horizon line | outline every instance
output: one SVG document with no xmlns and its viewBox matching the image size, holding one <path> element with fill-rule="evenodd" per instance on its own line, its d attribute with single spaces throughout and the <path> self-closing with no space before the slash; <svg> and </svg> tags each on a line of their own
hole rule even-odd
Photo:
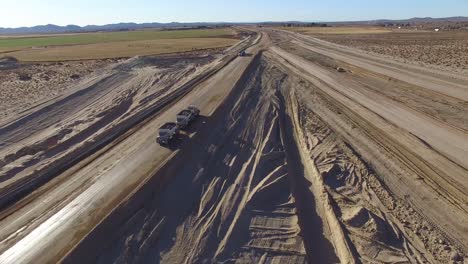
<svg viewBox="0 0 468 264">
<path fill-rule="evenodd" d="M 431 16 L 423 17 L 399 18 L 393 19 L 385 18 L 362 20 L 345 20 L 323 21 L 315 21 L 293 20 L 274 20 L 252 21 L 242 21 L 238 22 L 230 21 L 215 21 L 211 22 L 207 21 L 196 21 L 182 22 L 178 21 L 166 22 L 155 22 L 157 21 L 149 22 L 118 22 L 102 24 L 85 24 L 87 25 L 70 24 L 62 25 L 49 23 L 45 24 L 39 24 L 31 26 L 7 27 L 0 27 L 4 29 L 8 29 L 29 28 L 41 26 L 56 26 L 60 27 L 75 26 L 83 28 L 90 26 L 101 26 L 121 24 L 135 24 L 139 25 L 144 24 L 152 24 L 156 23 L 161 24 L 171 24 L 175 23 L 182 24 L 245 24 L 268 23 L 284 23 L 289 22 L 312 23 L 330 23 L 363 22 L 367 22 L 383 20 L 395 21 L 416 19 L 421 18 L 435 19 L 456 18 L 467 18 L 468 22 L 468 16 L 456 15 L 455 16 L 439 17 L 429 17 Z"/>
</svg>

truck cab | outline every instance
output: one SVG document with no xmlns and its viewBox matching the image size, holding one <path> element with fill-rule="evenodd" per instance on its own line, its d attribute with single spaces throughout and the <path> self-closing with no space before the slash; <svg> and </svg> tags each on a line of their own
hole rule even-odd
<svg viewBox="0 0 468 264">
<path fill-rule="evenodd" d="M 200 110 L 196 107 L 192 105 L 185 109 L 183 110 L 177 114 L 176 119 L 176 123 L 180 128 L 184 128 L 188 126 L 195 118 L 199 116 Z"/>
<path fill-rule="evenodd" d="M 157 142 L 162 145 L 167 145 L 179 132 L 179 128 L 176 123 L 171 122 L 167 122 L 169 123 L 166 123 L 162 126 L 159 129 L 158 133 Z"/>
<path fill-rule="evenodd" d="M 186 109 L 189 110 L 196 116 L 198 116 L 200 112 L 200 111 L 196 106 L 192 105 L 191 105 Z"/>
</svg>

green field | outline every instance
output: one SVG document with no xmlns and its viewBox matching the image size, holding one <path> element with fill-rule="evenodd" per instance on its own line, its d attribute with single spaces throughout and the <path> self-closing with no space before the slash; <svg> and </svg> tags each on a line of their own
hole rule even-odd
<svg viewBox="0 0 468 264">
<path fill-rule="evenodd" d="M 228 28 L 221 29 L 164 30 L 151 30 L 116 32 L 88 33 L 55 35 L 49 36 L 32 36 L 10 37 L 0 38 L 0 56 L 12 56 L 21 61 L 51 61 L 97 59 L 111 58 L 130 57 L 140 55 L 148 55 L 179 52 L 212 48 L 220 48 L 232 45 L 238 41 L 235 30 Z"/>
<path fill-rule="evenodd" d="M 9 38 L 0 39 L 0 50 L 15 50 L 23 48 L 32 47 L 57 46 L 66 45 L 78 45 L 127 41 L 155 40 L 160 39 L 200 38 L 207 37 L 211 37 L 230 36 L 236 33 L 230 29 L 204 29 L 202 30 L 182 30 L 160 31 L 153 30 L 141 31 L 110 32 L 96 33 L 84 33 L 72 35 L 64 35 L 41 37 L 37 37 L 33 36 L 29 37 Z"/>
</svg>

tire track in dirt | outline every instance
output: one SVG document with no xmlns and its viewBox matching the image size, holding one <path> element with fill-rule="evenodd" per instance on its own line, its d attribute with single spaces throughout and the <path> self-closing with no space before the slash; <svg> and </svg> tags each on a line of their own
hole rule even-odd
<svg viewBox="0 0 468 264">
<path fill-rule="evenodd" d="M 463 195 L 449 190 L 451 182 L 438 181 L 439 172 L 419 158 L 417 149 L 410 149 L 403 143 L 414 143 L 415 136 L 404 132 L 387 120 L 332 87 L 335 82 L 333 73 L 324 71 L 316 65 L 306 71 L 297 65 L 297 61 L 274 48 L 265 53 L 256 55 L 226 99 L 207 116 L 203 116 L 182 134 L 180 140 L 184 142 L 165 165 L 152 171 L 136 190 L 128 190 L 128 196 L 97 226 L 61 261 L 68 263 L 76 262 L 119 263 L 167 262 L 172 263 L 271 263 L 388 263 L 429 263 L 447 262 L 455 256 L 464 257 L 465 241 L 456 234 L 466 214 L 458 210 L 463 209 Z M 461 218 L 435 221 L 426 215 L 438 218 L 444 205 Z M 144 93 L 143 100 L 152 100 L 154 94 Z M 401 134 L 404 141 L 399 143 L 393 136 Z M 149 78 L 144 81 L 145 87 L 156 81 Z M 443 190 L 431 191 L 439 183 Z M 437 199 L 445 193 L 450 194 L 442 200 Z M 424 151 L 434 151 L 426 145 Z M 147 155 L 137 161 L 146 160 Z M 192 98 L 199 95 L 195 91 Z"/>
<path fill-rule="evenodd" d="M 245 87 L 237 88 L 239 96 L 231 95 L 193 139 L 189 146 L 157 173 L 166 179 L 150 196 L 136 209 L 137 213 L 126 221 L 124 231 L 109 241 L 98 258 L 101 262 L 111 259 L 118 262 L 153 261 L 185 263 L 212 262 L 260 262 L 279 261 L 287 263 L 304 263 L 306 254 L 308 263 L 340 262 L 345 263 L 384 261 L 423 263 L 429 260 L 434 263 L 433 255 L 411 235 L 395 212 L 406 212 L 406 205 L 391 195 L 379 181 L 370 167 L 302 102 L 306 97 L 296 95 L 303 87 L 302 81 L 286 70 L 276 67 L 271 58 L 262 58 L 253 73 L 247 77 Z M 422 233 L 432 225 L 418 221 Z M 307 175 L 307 165 L 314 175 Z M 191 149 L 198 150 L 195 157 Z M 411 220 L 417 216 L 406 216 Z"/>
<path fill-rule="evenodd" d="M 133 100 L 132 107 L 137 108 L 131 116 L 128 111 L 118 116 L 117 120 L 123 120 L 123 122 L 113 126 L 113 129 L 105 131 L 101 138 L 97 137 L 93 143 L 93 148 L 99 147 L 113 141 L 113 133 L 125 132 L 125 127 L 131 127 L 130 131 L 134 131 L 145 122 L 139 123 L 140 120 L 148 117 L 148 115 L 154 115 L 154 111 L 163 108 L 169 104 L 176 98 L 181 97 L 191 90 L 191 88 L 202 82 L 218 71 L 215 70 L 221 68 L 237 56 L 229 53 L 226 57 L 215 63 L 214 68 L 208 68 L 206 73 L 199 69 L 195 71 L 189 67 L 188 78 L 185 69 L 190 65 L 193 60 L 197 61 L 199 57 L 192 58 L 188 57 L 186 62 L 175 57 L 164 62 L 164 67 L 172 67 L 173 70 L 163 74 L 152 76 L 156 72 L 161 72 L 158 67 L 147 71 L 147 66 L 151 67 L 155 63 L 161 63 L 158 59 L 149 62 L 145 60 L 141 65 L 135 66 L 138 73 L 140 81 L 132 81 L 128 88 L 139 94 L 131 96 Z M 11 225 L 7 225 L 8 228 L 2 228 L 2 237 L 10 236 L 7 240 L 2 241 L 1 246 L 2 249 L 27 234 L 27 230 L 37 227 L 41 223 L 35 220 L 27 223 L 19 230 L 11 229 Z M 32 193 L 25 201 L 21 200 L 17 207 L 15 203 L 15 210 L 22 211 L 23 206 L 28 206 L 28 201 L 33 201 L 35 196 L 39 196 L 51 188 L 47 186 Z M 37 177 L 27 184 L 22 184 L 19 180 L 18 182 L 20 189 L 37 188 L 38 180 L 43 182 L 48 180 L 46 177 Z M 47 209 L 47 214 L 39 215 L 40 220 L 56 211 L 60 209 L 59 203 Z M 162 90 L 167 90 L 162 97 L 154 97 L 151 101 L 147 98 L 153 93 L 157 93 Z M 13 195 L 13 198 L 24 193 L 13 188 L 12 192 L 4 192 L 5 195 Z M 15 212 L 12 208 L 7 208 L 9 209 L 2 212 L 2 219 L 6 217 Z M 48 171 L 46 175 L 55 175 L 60 172 L 60 166 L 58 166 L 59 172 L 56 171 L 57 167 L 52 168 L 52 171 Z M 79 155 L 71 155 L 72 159 L 71 161 L 82 158 L 85 153 L 81 151 Z M 76 197 L 79 193 L 70 193 L 70 196 L 62 202 L 68 202 Z M 26 217 L 22 217 L 20 221 L 14 221 L 13 225 L 21 225 L 21 221 L 28 220 Z M 69 167 L 70 158 L 60 160 L 65 163 L 65 167 Z M 53 180 L 52 184 L 58 184 L 66 178 L 61 177 L 59 182 Z M 181 88 L 177 88 L 176 82 L 182 83 Z M 82 137 L 84 129 L 76 135 Z M 140 99 L 144 100 L 146 104 L 140 104 Z M 120 142 L 124 138 L 120 138 L 113 143 Z M 203 60 L 209 62 L 213 59 L 208 58 Z M 15 234 L 6 233 L 10 229 Z M 174 85 L 177 89 L 173 87 L 168 90 L 166 88 Z M 104 114 L 100 112 L 101 118 L 105 118 Z M 250 42 L 248 41 L 243 44 L 247 46 Z M 86 185 L 93 184 L 93 182 L 87 182 Z M 131 71 L 131 69 L 124 69 L 124 71 Z M 30 209 L 33 213 L 37 210 L 33 207 L 34 211 Z M 5 199 L 2 199 L 3 202 L 9 202 Z M 173 65 L 175 60 L 178 65 Z M 77 168 L 72 168 L 76 173 Z M 194 74 L 196 78 L 191 79 Z M 89 164 L 89 161 L 82 164 Z M 34 176 L 41 176 L 35 173 Z M 9 221 L 14 218 L 10 217 Z M 176 74 L 172 73 L 176 70 Z M 49 202 L 54 200 L 46 200 Z M 83 182 L 83 179 L 78 180 Z M 86 186 L 81 187 L 86 189 Z"/>
<path fill-rule="evenodd" d="M 33 144 L 26 142 L 22 144 L 32 144 L 12 154 L 7 155 L 4 161 L 0 161 L 0 167 L 7 165 L 0 173 L 4 179 L 11 179 L 12 185 L 7 188 L 3 188 L 3 194 L 7 196 L 13 193 L 13 199 L 2 199 L 3 204 L 7 204 L 29 191 L 28 186 L 36 187 L 37 180 L 28 183 L 31 179 L 31 174 L 41 182 L 47 182 L 50 177 L 41 175 L 53 175 L 58 167 L 64 167 L 90 152 L 101 145 L 95 142 L 108 142 L 125 131 L 125 127 L 131 126 L 147 115 L 164 106 L 169 99 L 185 94 L 189 88 L 202 81 L 230 62 L 236 55 L 227 54 L 215 60 L 216 56 L 168 56 L 146 57 L 139 59 L 134 59 L 114 67 L 114 71 L 130 76 L 126 82 L 120 83 L 115 87 L 110 87 L 111 93 L 92 84 L 88 89 L 102 90 L 104 97 L 91 100 L 92 107 L 87 107 L 87 104 L 78 104 L 84 109 L 79 112 L 81 116 L 62 116 L 62 122 L 55 125 L 56 129 L 51 132 L 59 131 L 58 135 L 53 134 L 47 138 Z M 252 39 L 248 38 L 239 45 L 236 49 L 251 45 Z M 121 110 L 128 98 L 129 93 L 132 101 L 125 111 Z M 19 186 L 28 190 L 24 191 L 17 191 L 14 186 Z M 45 109 L 57 110 L 54 103 Z M 1 184 L 6 186 L 11 183 L 4 180 Z M 113 114 L 113 109 L 121 112 L 117 115 Z M 119 89 L 123 91 L 123 95 L 118 94 Z M 100 107 L 103 112 L 97 112 Z M 9 164 L 12 159 L 16 162 Z M 78 96 L 73 93 L 72 98 Z M 114 97 L 112 103 L 108 102 Z M 91 108 L 95 109 L 89 113 Z M 91 118 L 90 114 L 96 116 Z M 231 53 L 235 54 L 235 50 Z M 81 94 L 80 90 L 77 94 Z"/>
<path fill-rule="evenodd" d="M 211 71 L 209 75 L 201 74 L 186 82 L 182 89 L 177 90 L 176 102 L 170 97 L 150 106 L 151 108 L 172 105 L 163 109 L 167 110 L 157 114 L 145 111 L 138 113 L 144 116 L 150 114 L 143 121 L 138 118 L 131 118 L 132 122 L 137 122 L 135 126 L 130 126 L 131 133 L 122 141 L 92 161 L 84 163 L 85 167 L 71 168 L 71 172 L 65 171 L 70 176 L 58 182 L 51 182 L 57 184 L 51 191 L 41 194 L 39 198 L 32 201 L 22 210 L 17 211 L 22 220 L 17 224 L 17 217 L 13 215 L 2 222 L 19 226 L 14 230 L 16 238 L 12 241 L 2 241 L 1 245 L 3 249 L 7 249 L 1 256 L 1 260 L 16 259 L 21 262 L 31 258 L 54 261 L 73 248 L 116 206 L 130 197 L 136 187 L 142 184 L 168 159 L 174 155 L 169 150 L 157 145 L 154 139 L 154 127 L 158 127 L 163 121 L 172 118 L 180 109 L 188 104 L 193 103 L 200 106 L 203 113 L 210 113 L 232 88 L 232 84 L 241 74 L 251 59 L 237 59 L 237 53 L 229 53 L 227 61 L 223 59 L 222 63 L 228 63 L 224 68 L 222 64 L 216 64 L 223 69 Z M 25 251 L 25 245 L 31 245 L 31 241 L 37 241 L 38 237 L 48 238 L 44 242 Z M 27 221 L 23 225 L 21 221 L 32 217 L 35 222 L 31 227 Z M 53 243 L 51 236 L 56 240 L 67 240 L 67 243 Z M 73 194 L 78 191 L 78 196 L 68 199 L 67 194 Z M 80 186 L 80 182 L 91 181 L 91 185 Z M 65 197 L 65 206 L 61 205 L 62 201 L 55 201 L 61 197 Z M 189 141 L 189 137 L 183 137 L 182 141 Z M 47 251 L 48 255 L 42 255 L 40 251 Z M 229 63 L 232 59 L 236 58 L 235 62 Z M 143 83 L 155 83 L 149 80 Z M 54 208 L 55 204 L 61 208 Z M 133 175 L 128 177 L 125 173 Z"/>
<path fill-rule="evenodd" d="M 351 86 L 360 86 L 364 89 L 386 96 L 394 101 L 446 124 L 465 133 L 468 133 L 468 116 L 465 114 L 468 110 L 467 106 L 465 101 L 448 96 L 389 77 L 381 74 L 376 73 L 370 70 L 347 63 L 333 59 L 324 55 L 314 52 L 294 44 L 288 41 L 284 41 L 277 45 L 286 51 L 304 58 L 311 62 L 329 70 L 332 73 L 336 73 L 337 66 L 343 68 L 347 71 L 334 76 L 341 82 L 346 83 Z"/>
<path fill-rule="evenodd" d="M 464 243 L 456 238 L 458 235 L 447 229 L 447 225 L 442 221 L 434 221 L 427 218 L 427 208 L 425 213 L 421 213 L 420 208 L 425 208 L 425 205 L 421 205 L 418 200 L 422 197 L 417 195 L 410 200 L 402 203 L 398 199 L 404 198 L 400 191 L 403 189 L 400 182 L 397 186 L 393 180 L 395 172 L 385 171 L 389 168 L 382 170 L 378 156 L 376 152 L 368 156 L 368 150 L 360 146 L 363 142 L 355 141 L 362 136 L 356 137 L 357 127 L 367 130 L 367 127 L 350 120 L 357 120 L 355 116 L 350 116 L 351 113 L 348 108 L 351 104 L 345 106 L 338 103 L 332 98 L 325 99 L 325 95 L 319 90 L 323 89 L 315 86 L 315 82 L 308 84 L 304 81 L 306 78 L 301 80 L 303 86 L 314 86 L 306 92 L 303 88 L 299 89 L 301 92 L 298 98 L 315 111 L 319 112 L 321 117 L 325 118 L 331 125 L 341 133 L 352 146 L 358 146 L 359 151 L 368 157 L 366 159 L 384 173 L 385 177 L 380 176 L 378 177 L 386 183 L 391 184 L 391 189 L 401 196 L 398 198 L 393 194 L 387 193 L 385 184 L 377 184 L 378 192 L 373 190 L 386 200 L 383 201 L 393 201 L 391 202 L 381 202 L 389 209 L 384 210 L 381 208 L 376 212 L 391 211 L 393 216 L 387 219 L 395 218 L 399 220 L 385 220 L 393 226 L 393 222 L 398 223 L 399 231 L 396 233 L 398 238 L 402 233 L 410 243 L 404 241 L 403 245 L 410 251 L 414 251 L 411 247 L 418 247 L 423 257 L 416 257 L 416 259 L 429 259 L 440 261 L 446 261 L 451 258 L 451 254 L 458 255 L 464 252 Z M 304 145 L 314 146 L 315 144 L 320 143 L 329 136 L 319 135 L 312 134 L 317 138 Z M 347 177 L 347 169 L 335 166 L 331 168 L 332 175 L 338 173 L 345 176 L 339 177 Z M 347 127 L 341 127 L 345 119 L 347 124 L 351 121 L 354 125 Z M 385 162 L 388 166 L 390 160 L 395 159 L 390 156 Z M 298 116 L 302 118 L 309 115 L 302 113 Z M 445 232 L 438 228 L 444 225 Z M 405 195 L 405 200 L 413 196 L 409 195 Z M 334 150 L 330 149 L 326 153 L 333 153 Z M 372 183 L 378 183 L 374 177 Z M 463 222 L 464 215 L 458 222 Z M 298 74 L 294 71 L 290 75 Z M 447 245 L 447 240 L 452 242 Z M 419 168 L 412 165 L 411 168 Z M 301 129 L 305 126 L 301 124 Z M 340 147 L 345 149 L 349 147 Z M 442 212 L 439 209 L 438 214 Z M 302 78 L 302 74 L 298 75 Z M 462 229 L 454 229 L 459 231 Z M 329 158 L 324 159 L 329 161 Z M 335 140 L 330 142 L 337 142 Z M 436 241 L 442 241 L 441 243 Z"/>
<path fill-rule="evenodd" d="M 444 196 L 448 197 L 453 203 L 457 203 L 461 210 L 465 207 L 464 201 L 467 199 L 461 186 L 466 183 L 464 177 L 466 170 L 446 159 L 425 142 L 410 133 L 404 133 L 401 128 L 394 126 L 386 119 L 376 113 L 371 112 L 375 107 L 371 109 L 365 107 L 361 105 L 359 100 L 355 101 L 347 97 L 348 89 L 344 88 L 335 81 L 330 82 L 331 78 L 328 72 L 327 82 L 320 79 L 323 74 L 321 69 L 319 77 L 312 75 L 312 69 L 316 69 L 316 66 L 311 65 L 297 58 L 300 62 L 293 67 L 300 74 L 304 74 L 305 78 L 341 103 L 346 105 L 375 124 L 371 126 L 379 125 L 381 130 L 401 146 L 398 149 L 396 155 L 407 164 L 409 170 L 419 173 L 427 174 L 419 176 L 427 179 L 431 185 L 440 187 L 433 187 L 436 192 L 445 192 Z M 410 145 L 412 147 L 406 149 L 410 158 L 402 156 L 402 146 Z M 459 150 L 464 151 L 463 143 L 459 147 Z M 385 111 L 385 108 L 378 107 L 379 111 Z M 313 68 L 304 67 L 304 63 L 311 67 Z M 424 153 L 423 157 L 416 153 Z M 449 148 L 446 148 L 447 151 L 453 151 Z M 338 88 L 333 87 L 338 84 Z M 410 165 L 415 163 L 419 163 L 416 165 Z M 393 131 L 391 134 L 387 131 Z M 288 61 L 284 62 L 289 65 Z M 388 141 L 387 137 L 384 141 Z"/>
<path fill-rule="evenodd" d="M 468 100 L 468 90 L 464 82 L 468 81 L 468 77 L 466 76 L 439 71 L 439 76 L 433 77 L 434 73 L 430 70 L 419 67 L 401 63 L 385 61 L 377 57 L 373 57 L 353 50 L 348 48 L 339 47 L 335 44 L 302 35 L 296 35 L 292 37 L 298 41 L 297 44 L 312 51 L 365 68 L 370 69 L 381 74 L 413 84 L 443 94 L 464 100 Z M 430 71 L 432 74 L 426 74 Z"/>
<path fill-rule="evenodd" d="M 303 201 L 301 214 L 296 207 L 298 198 L 291 185 L 296 183 L 296 189 L 303 188 L 295 158 L 288 158 L 284 145 L 284 132 L 279 121 L 279 102 L 276 94 L 283 83 L 285 76 L 269 66 L 259 57 L 235 90 L 207 122 L 192 139 L 190 144 L 157 173 L 168 181 L 149 197 L 145 198 L 144 204 L 124 226 L 126 231 L 108 241 L 98 260 L 131 261 L 154 261 L 184 263 L 197 263 L 205 261 L 254 262 L 267 263 L 273 261 L 284 263 L 305 263 L 307 254 L 308 263 L 337 262 L 333 247 L 323 234 L 322 227 L 316 219 L 300 219 L 304 216 L 320 218 L 305 210 L 312 208 L 309 199 Z M 304 248 L 303 238 L 310 240 Z M 306 225 L 310 228 L 306 232 L 301 225 Z M 158 230 L 157 237 L 153 236 L 156 226 Z M 120 248 L 119 252 L 111 249 Z"/>
</svg>

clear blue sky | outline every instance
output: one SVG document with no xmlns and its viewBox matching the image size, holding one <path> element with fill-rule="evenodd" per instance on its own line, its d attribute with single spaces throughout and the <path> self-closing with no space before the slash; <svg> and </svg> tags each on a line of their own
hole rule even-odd
<svg viewBox="0 0 468 264">
<path fill-rule="evenodd" d="M 75 24 L 79 25 L 96 24 L 104 24 L 120 22 L 217 22 L 221 21 L 236 22 L 281 21 L 289 20 L 312 21 L 331 21 L 366 20 L 382 18 L 395 19 L 428 16 L 435 17 L 458 16 L 468 16 L 468 0 L 324 0 L 241 0 L 231 1 L 207 0 L 79 0 L 2 0 L 0 12 L 0 27 L 10 27 L 29 26 L 41 24 L 56 24 L 60 25 Z"/>
</svg>

